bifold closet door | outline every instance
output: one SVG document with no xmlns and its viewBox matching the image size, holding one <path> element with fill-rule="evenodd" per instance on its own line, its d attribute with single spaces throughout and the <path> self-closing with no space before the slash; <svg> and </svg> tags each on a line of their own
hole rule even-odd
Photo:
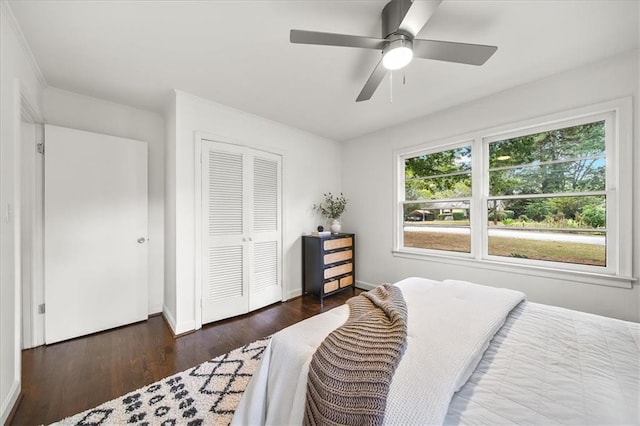
<svg viewBox="0 0 640 426">
<path fill-rule="evenodd" d="M 44 265 L 45 269 L 45 340 L 47 344 L 147 319 L 148 314 L 147 201 L 147 144 L 144 142 L 47 125 L 45 131 Z"/>
<path fill-rule="evenodd" d="M 249 216 L 245 204 L 246 192 L 245 183 L 249 169 L 243 148 L 235 146 L 205 141 L 202 147 L 202 212 L 203 236 L 202 263 L 202 320 L 203 324 L 248 312 L 248 289 L 247 236 L 246 223 Z"/>
<path fill-rule="evenodd" d="M 281 157 L 245 147 L 211 141 L 202 141 L 202 228 L 203 232 L 202 263 L 202 324 L 242 314 L 278 301 L 282 299 L 281 255 Z"/>
<path fill-rule="evenodd" d="M 251 252 L 251 267 L 249 305 L 249 310 L 255 310 L 276 302 L 282 299 L 281 270 L 281 192 L 281 156 L 257 151 L 252 154 L 253 177 L 252 184 L 253 200 L 252 209 Z"/>
</svg>

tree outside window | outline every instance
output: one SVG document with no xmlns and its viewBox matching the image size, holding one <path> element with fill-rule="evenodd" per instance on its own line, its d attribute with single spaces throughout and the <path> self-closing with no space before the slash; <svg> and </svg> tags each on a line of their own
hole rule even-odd
<svg viewBox="0 0 640 426">
<path fill-rule="evenodd" d="M 402 201 L 403 247 L 451 252 L 472 253 L 472 240 L 471 215 L 481 215 L 486 218 L 486 246 L 479 250 L 489 256 L 600 266 L 606 266 L 606 251 L 607 229 L 605 121 L 596 121 L 503 139 L 485 141 L 485 167 L 478 170 L 472 170 L 473 143 L 440 151 L 430 152 L 404 158 L 404 197 Z M 486 217 L 481 210 L 481 204 L 475 205 L 472 190 L 472 179 L 481 179 L 486 182 Z"/>
</svg>

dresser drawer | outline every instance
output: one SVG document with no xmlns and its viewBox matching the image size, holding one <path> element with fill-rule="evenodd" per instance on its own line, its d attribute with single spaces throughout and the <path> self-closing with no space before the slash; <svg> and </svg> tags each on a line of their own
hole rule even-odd
<svg viewBox="0 0 640 426">
<path fill-rule="evenodd" d="M 353 264 L 352 263 L 348 263 L 346 264 L 345 264 L 326 269 L 324 271 L 324 278 L 326 279 L 351 272 L 352 272 L 353 268 Z"/>
<path fill-rule="evenodd" d="M 324 264 L 327 265 L 342 261 L 350 260 L 353 256 L 353 250 L 346 250 L 344 251 L 336 252 L 324 255 Z"/>
<path fill-rule="evenodd" d="M 350 237 L 346 237 L 344 238 L 340 238 L 323 241 L 325 242 L 323 244 L 324 250 L 330 250 L 347 247 L 351 247 L 353 244 L 353 239 Z"/>
<path fill-rule="evenodd" d="M 349 275 L 344 277 L 339 280 L 339 287 L 342 288 L 353 284 L 353 276 L 351 275 Z"/>
<path fill-rule="evenodd" d="M 328 293 L 338 289 L 339 287 L 339 282 L 338 280 L 334 280 L 324 284 L 323 289 L 324 287 L 324 293 Z"/>
</svg>

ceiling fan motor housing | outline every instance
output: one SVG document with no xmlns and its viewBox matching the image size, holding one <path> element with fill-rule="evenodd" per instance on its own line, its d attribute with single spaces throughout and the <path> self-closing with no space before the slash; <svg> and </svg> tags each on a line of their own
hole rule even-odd
<svg viewBox="0 0 640 426">
<path fill-rule="evenodd" d="M 382 38 L 386 38 L 393 34 L 401 34 L 413 39 L 414 35 L 403 32 L 399 28 L 402 21 L 406 15 L 412 4 L 412 0 L 393 0 L 387 3 L 382 12 L 382 21 L 381 25 L 382 33 Z"/>
</svg>

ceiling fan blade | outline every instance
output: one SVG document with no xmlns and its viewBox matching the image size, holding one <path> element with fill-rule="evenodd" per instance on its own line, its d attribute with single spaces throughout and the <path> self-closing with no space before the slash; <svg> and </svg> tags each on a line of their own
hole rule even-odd
<svg viewBox="0 0 640 426">
<path fill-rule="evenodd" d="M 414 0 L 406 13 L 402 19 L 398 28 L 402 32 L 408 33 L 413 37 L 417 36 L 417 35 L 432 16 L 440 5 L 443 0 Z"/>
<path fill-rule="evenodd" d="M 388 70 L 382 65 L 382 60 L 380 60 L 373 71 L 357 98 L 356 101 L 357 102 L 365 101 L 370 99 L 386 75 Z"/>
<path fill-rule="evenodd" d="M 291 29 L 290 34 L 290 43 L 324 45 L 373 49 L 382 49 L 386 42 L 384 39 L 350 35 L 311 31 Z"/>
<path fill-rule="evenodd" d="M 496 46 L 483 45 L 431 40 L 417 39 L 413 39 L 413 51 L 414 57 L 467 64 L 474 65 L 483 65 L 497 50 Z"/>
</svg>

